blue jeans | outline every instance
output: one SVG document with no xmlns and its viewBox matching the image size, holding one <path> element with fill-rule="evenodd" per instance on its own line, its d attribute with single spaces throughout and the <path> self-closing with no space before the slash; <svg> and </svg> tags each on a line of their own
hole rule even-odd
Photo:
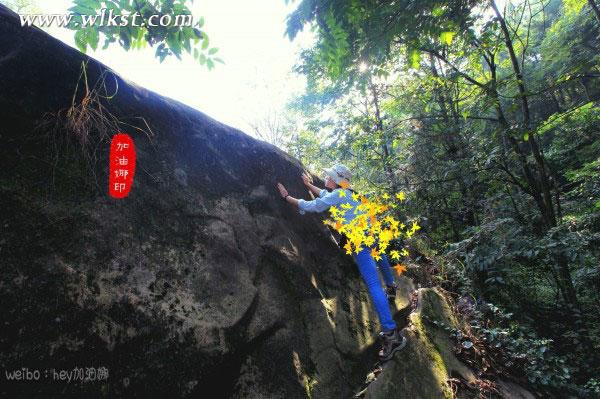
<svg viewBox="0 0 600 399">
<path fill-rule="evenodd" d="M 376 265 L 378 266 L 382 273 L 386 284 L 391 285 L 395 282 L 390 265 L 387 257 L 383 254 L 380 261 L 376 263 L 370 254 L 371 248 L 365 247 L 359 252 L 353 256 L 358 266 L 371 298 L 374 303 L 379 319 L 381 325 L 384 331 L 392 330 L 396 328 L 396 324 L 393 319 L 390 310 L 387 297 L 380 283 Z"/>
</svg>

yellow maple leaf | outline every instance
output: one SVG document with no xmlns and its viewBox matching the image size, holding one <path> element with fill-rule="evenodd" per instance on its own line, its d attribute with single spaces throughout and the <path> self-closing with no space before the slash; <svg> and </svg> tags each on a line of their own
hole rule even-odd
<svg viewBox="0 0 600 399">
<path fill-rule="evenodd" d="M 405 249 L 407 248 L 403 248 L 401 253 L 403 257 L 404 256 L 408 256 L 409 254 L 409 252 Z"/>
<path fill-rule="evenodd" d="M 413 232 L 420 229 L 421 228 L 414 220 L 413 223 L 411 227 L 411 229 Z"/>
<path fill-rule="evenodd" d="M 360 197 L 361 196 L 357 193 L 353 193 L 352 195 L 352 199 L 357 202 L 358 202 L 358 201 Z"/>
<path fill-rule="evenodd" d="M 345 244 L 344 249 L 346 250 L 346 254 L 351 255 L 352 253 L 352 246 L 350 242 L 349 241 Z"/>
<path fill-rule="evenodd" d="M 331 206 L 329 210 L 330 214 L 334 217 L 337 217 L 341 212 L 337 207 L 333 206 Z"/>
<path fill-rule="evenodd" d="M 374 247 L 371 252 L 371 256 L 376 260 L 381 260 L 381 257 L 378 251 Z"/>
<path fill-rule="evenodd" d="M 390 241 L 393 237 L 393 235 L 391 231 L 387 229 L 383 230 L 382 230 L 379 236 L 380 241 L 386 242 Z"/>
<path fill-rule="evenodd" d="M 396 250 L 392 250 L 391 252 L 390 250 L 390 255 L 393 260 L 398 260 L 400 259 L 400 255 L 398 251 Z"/>
<path fill-rule="evenodd" d="M 347 195 L 347 194 L 344 190 L 340 190 L 338 191 L 339 197 L 346 197 Z"/>
<path fill-rule="evenodd" d="M 342 223 L 340 221 L 336 221 L 335 225 L 334 227 L 336 231 L 341 232 L 341 231 L 343 227 Z"/>
<path fill-rule="evenodd" d="M 406 198 L 406 196 L 404 192 L 402 191 L 396 194 L 396 198 L 401 201 L 404 201 Z"/>
<path fill-rule="evenodd" d="M 362 238 L 352 232 L 349 236 L 349 238 L 355 248 L 359 248 L 360 247 L 362 242 Z"/>
<path fill-rule="evenodd" d="M 397 264 L 393 266 L 398 276 L 399 276 L 405 272 L 407 271 L 406 266 L 405 266 L 401 264 Z"/>
<path fill-rule="evenodd" d="M 382 198 L 386 200 L 390 198 L 388 194 L 386 193 L 385 192 L 382 196 Z"/>
</svg>

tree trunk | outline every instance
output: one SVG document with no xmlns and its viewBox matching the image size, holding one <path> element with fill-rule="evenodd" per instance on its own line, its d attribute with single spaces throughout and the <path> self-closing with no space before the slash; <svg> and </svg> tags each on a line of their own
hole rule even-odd
<svg viewBox="0 0 600 399">
<path fill-rule="evenodd" d="M 562 111 L 560 105 L 560 104 L 556 96 L 552 90 L 550 90 L 549 93 L 549 95 L 555 107 L 555 111 L 553 112 L 560 112 Z"/>
<path fill-rule="evenodd" d="M 377 131 L 379 131 L 382 137 L 383 165 L 384 170 L 388 178 L 392 190 L 395 194 L 398 190 L 398 185 L 395 178 L 393 170 L 390 165 L 390 156 L 388 147 L 387 143 L 385 139 L 385 134 L 383 126 L 383 121 L 381 117 L 379 102 L 379 97 L 377 91 L 377 89 L 369 77 L 369 84 L 373 97 L 373 102 L 375 110 L 376 125 Z"/>
<path fill-rule="evenodd" d="M 543 201 L 542 208 L 542 217 L 547 229 L 556 226 L 556 221 L 552 196 L 550 188 L 549 177 L 544 158 L 540 151 L 534 132 L 529 130 L 531 129 L 530 110 L 524 81 L 521 69 L 512 42 L 506 22 L 500 13 L 494 0 L 490 0 L 490 3 L 500 24 L 501 29 L 503 33 L 505 42 L 517 80 L 517 84 L 521 101 L 523 114 L 523 123 L 524 133 L 528 135 L 527 141 L 536 162 L 539 179 L 539 187 Z"/>
<path fill-rule="evenodd" d="M 592 8 L 594 12 L 599 24 L 600 24 L 600 9 L 596 3 L 595 4 L 595 0 L 588 0 L 588 2 Z"/>
<path fill-rule="evenodd" d="M 492 54 L 486 60 L 490 68 L 491 76 L 490 86 L 488 93 L 492 98 L 494 104 L 500 127 L 502 137 L 504 142 L 508 142 L 519 159 L 522 171 L 529 188 L 526 192 L 532 196 L 542 216 L 546 214 L 545 205 L 538 186 L 537 180 L 527 161 L 527 157 L 510 131 L 510 126 L 504 114 L 497 90 L 497 84 L 496 65 Z"/>
<path fill-rule="evenodd" d="M 557 259 L 559 276 L 562 281 L 563 296 L 566 303 L 576 309 L 580 309 L 580 305 L 577 296 L 575 288 L 572 282 L 571 275 L 568 263 L 568 261 L 563 254 L 557 257 Z"/>
<path fill-rule="evenodd" d="M 466 145 L 460 134 L 460 129 L 455 115 L 452 99 L 448 99 L 440 85 L 436 84 L 433 90 L 434 96 L 440 108 L 442 118 L 447 128 L 443 136 L 447 146 L 448 159 L 456 165 L 460 165 L 460 160 L 469 156 L 466 150 Z M 471 172 L 466 172 L 459 168 L 457 184 L 467 206 L 466 213 L 466 224 L 471 226 L 475 225 L 476 218 L 475 215 L 475 205 L 476 201 L 472 190 L 468 189 L 464 178 L 465 174 Z M 429 54 L 430 62 L 430 69 L 434 78 L 439 78 L 440 75 L 435 64 L 435 59 L 433 54 Z M 451 120 L 450 113 L 448 109 L 452 110 L 454 120 Z"/>
</svg>

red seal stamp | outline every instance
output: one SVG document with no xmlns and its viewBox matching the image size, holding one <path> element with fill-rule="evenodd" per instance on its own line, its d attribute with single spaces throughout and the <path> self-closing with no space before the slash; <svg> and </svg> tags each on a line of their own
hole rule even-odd
<svg viewBox="0 0 600 399">
<path fill-rule="evenodd" d="M 109 195 L 114 198 L 123 198 L 127 197 L 131 189 L 135 173 L 136 157 L 134 142 L 128 134 L 120 133 L 113 136 L 110 149 L 109 182 Z"/>
</svg>

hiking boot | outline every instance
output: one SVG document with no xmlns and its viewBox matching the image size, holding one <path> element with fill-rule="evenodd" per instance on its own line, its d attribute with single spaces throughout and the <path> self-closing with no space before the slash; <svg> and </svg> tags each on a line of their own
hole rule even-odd
<svg viewBox="0 0 600 399">
<path fill-rule="evenodd" d="M 393 285 L 386 285 L 385 291 L 388 301 L 395 302 L 396 294 L 396 290 L 397 286 L 395 282 L 394 283 Z"/>
<path fill-rule="evenodd" d="M 407 342 L 406 338 L 402 335 L 398 329 L 393 330 L 379 333 L 379 336 L 382 341 L 382 348 L 379 353 L 379 357 L 381 361 L 386 361 L 392 358 L 395 352 L 405 347 Z"/>
</svg>

